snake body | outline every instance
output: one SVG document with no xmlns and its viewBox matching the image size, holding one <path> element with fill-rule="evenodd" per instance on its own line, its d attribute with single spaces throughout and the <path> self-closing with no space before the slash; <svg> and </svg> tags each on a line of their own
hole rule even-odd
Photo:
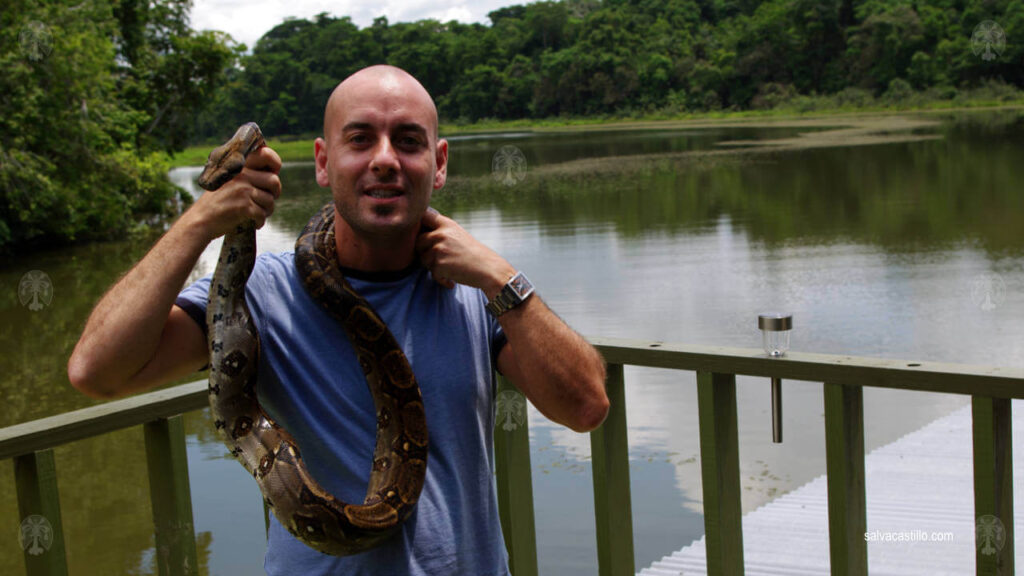
<svg viewBox="0 0 1024 576">
<path fill-rule="evenodd" d="M 245 286 L 255 261 L 255 224 L 250 220 L 226 235 L 210 288 L 207 317 L 210 358 L 209 401 L 216 429 L 231 452 L 255 478 L 271 511 L 291 534 L 319 552 L 335 555 L 351 555 L 370 549 L 394 534 L 413 510 L 423 486 L 426 469 L 428 434 L 420 390 L 408 361 L 391 332 L 369 303 L 351 288 L 338 267 L 334 247 L 333 206 L 328 204 L 311 219 L 296 243 L 295 265 L 309 295 L 343 326 L 357 355 L 375 404 L 377 431 L 369 482 L 364 503 L 346 503 L 324 490 L 307 470 L 295 439 L 261 408 L 255 390 L 260 346 L 259 336 L 245 302 Z M 265 144 L 257 124 L 244 124 L 228 142 L 212 152 L 198 183 L 205 189 L 216 190 L 244 168 L 246 156 Z"/>
</svg>

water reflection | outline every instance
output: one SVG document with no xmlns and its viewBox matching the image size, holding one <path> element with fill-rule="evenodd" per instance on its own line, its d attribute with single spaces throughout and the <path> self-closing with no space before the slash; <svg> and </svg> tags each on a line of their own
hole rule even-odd
<svg viewBox="0 0 1024 576">
<path fill-rule="evenodd" d="M 794 312 L 793 350 L 1018 366 L 1024 349 L 1020 319 L 1024 313 L 1024 210 L 1014 185 L 1024 175 L 1021 113 L 944 116 L 939 140 L 860 147 L 697 155 L 720 141 L 796 134 L 759 128 L 755 134 L 728 129 L 489 138 L 453 141 L 451 184 L 436 194 L 433 204 L 530 274 L 541 294 L 571 325 L 586 334 L 759 348 L 756 313 L 784 307 Z M 0 266 L 0 315 L 4 317 L 0 362 L 0 427 L 88 405 L 92 401 L 68 389 L 64 362 L 94 302 L 155 240 L 151 237 L 16 257 Z M 703 534 L 693 374 L 627 368 L 627 403 L 638 567 Z M 151 525 L 140 431 L 129 431 L 58 449 L 58 466 L 73 569 L 78 574 L 153 573 Z M 530 410 L 542 573 L 589 574 L 595 572 L 588 438 L 551 425 Z M 769 382 L 740 378 L 739 399 L 743 504 L 748 510 L 824 471 L 821 385 L 785 381 L 787 438 L 781 447 L 770 444 Z M 240 466 L 226 459 L 204 411 L 187 416 L 196 524 L 210 572 L 222 574 L 259 571 L 263 547 L 258 494 Z M 962 398 L 870 390 L 865 396 L 867 445 L 874 448 L 962 404 Z M 309 215 L 331 197 L 315 184 L 311 163 L 283 169 L 284 192 L 274 216 L 258 234 L 259 251 L 289 250 Z M 530 163 L 527 178 L 510 188 L 490 176 L 490 158 L 501 145 L 521 146 Z M 19 304 L 16 285 L 29 270 L 44 270 L 53 282 L 53 303 L 36 313 Z M 0 573 L 22 573 L 16 539 L 0 538 Z M 0 477 L 0 516 L 16 519 L 12 473 Z M 217 245 L 205 251 L 192 277 L 210 274 L 216 263 Z M 172 175 L 190 187 L 199 169 L 181 169 Z"/>
<path fill-rule="evenodd" d="M 530 171 L 530 176 L 511 189 L 483 177 L 454 178 L 437 200 L 461 211 L 495 206 L 511 219 L 536 222 L 551 233 L 599 223 L 612 223 L 620 234 L 631 236 L 663 232 L 680 234 L 727 216 L 752 240 L 774 246 L 784 243 L 827 244 L 851 241 L 913 252 L 947 248 L 950 243 L 978 242 L 991 251 L 1020 250 L 1020 227 L 1015 219 L 1024 207 L 1024 197 L 1013 194 L 1020 147 L 988 136 L 963 134 L 962 127 L 939 140 L 866 147 L 813 149 L 795 153 L 749 152 L 710 160 L 700 156 L 667 157 L 652 163 L 628 157 L 564 164 Z"/>
<path fill-rule="evenodd" d="M 490 135 L 469 135 L 449 137 L 450 147 L 449 174 L 456 177 L 490 176 L 493 158 L 497 149 L 503 146 L 514 146 L 521 149 L 530 167 L 562 164 L 573 160 L 713 150 L 720 143 L 727 140 L 757 140 L 767 138 L 782 138 L 795 136 L 802 132 L 817 131 L 820 127 L 750 127 L 688 129 L 656 127 L 652 129 L 615 129 L 559 132 L 517 133 Z"/>
</svg>

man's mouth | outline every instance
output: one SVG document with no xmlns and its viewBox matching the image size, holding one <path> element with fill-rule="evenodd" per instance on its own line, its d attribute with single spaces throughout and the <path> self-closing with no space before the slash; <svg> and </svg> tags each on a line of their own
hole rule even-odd
<svg viewBox="0 0 1024 576">
<path fill-rule="evenodd" d="M 369 196 L 376 199 L 388 199 L 397 197 L 402 195 L 404 191 L 399 187 L 394 187 L 389 186 L 385 187 L 371 187 L 366 189 L 365 193 Z"/>
</svg>

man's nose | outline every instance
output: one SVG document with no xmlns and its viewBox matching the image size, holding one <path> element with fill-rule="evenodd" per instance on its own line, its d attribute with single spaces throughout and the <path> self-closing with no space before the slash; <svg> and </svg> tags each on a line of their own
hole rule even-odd
<svg viewBox="0 0 1024 576">
<path fill-rule="evenodd" d="M 400 166 L 396 152 L 388 136 L 379 139 L 372 158 L 370 167 L 374 174 L 381 176 L 388 175 L 393 172 L 397 172 Z"/>
</svg>

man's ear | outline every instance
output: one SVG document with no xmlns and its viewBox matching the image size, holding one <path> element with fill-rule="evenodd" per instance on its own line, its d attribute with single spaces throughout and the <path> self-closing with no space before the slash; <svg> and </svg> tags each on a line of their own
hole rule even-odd
<svg viewBox="0 0 1024 576">
<path fill-rule="evenodd" d="M 323 138 L 316 138 L 314 145 L 314 150 L 316 170 L 316 180 L 319 186 L 324 187 L 329 187 L 330 183 L 327 169 L 328 159 L 326 143 Z"/>
<path fill-rule="evenodd" d="M 437 144 L 436 159 L 437 170 L 435 174 L 434 187 L 435 190 L 442 188 L 446 184 L 448 156 L 448 142 L 444 139 L 440 139 Z"/>
</svg>

